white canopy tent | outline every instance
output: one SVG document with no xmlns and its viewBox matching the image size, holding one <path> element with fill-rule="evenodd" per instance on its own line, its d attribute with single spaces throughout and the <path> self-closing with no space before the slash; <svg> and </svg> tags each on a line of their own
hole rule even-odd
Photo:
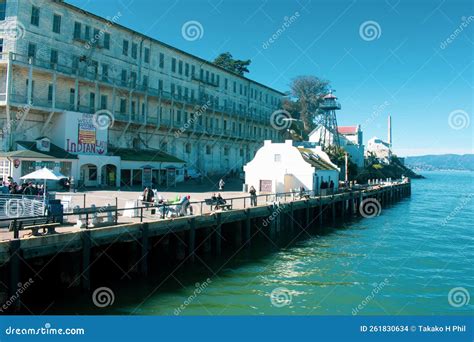
<svg viewBox="0 0 474 342">
<path fill-rule="evenodd" d="M 44 198 L 46 195 L 46 181 L 49 180 L 59 180 L 67 177 L 56 171 L 49 169 L 45 167 L 43 168 L 35 171 L 29 174 L 20 177 L 20 179 L 27 179 L 42 180 L 44 181 L 43 196 Z"/>
</svg>

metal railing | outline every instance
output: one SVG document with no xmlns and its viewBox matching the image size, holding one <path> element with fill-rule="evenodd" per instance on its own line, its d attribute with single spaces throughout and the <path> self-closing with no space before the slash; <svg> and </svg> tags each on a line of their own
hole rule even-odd
<svg viewBox="0 0 474 342">
<path fill-rule="evenodd" d="M 202 96 L 198 98 L 194 98 L 176 95 L 164 90 L 128 80 L 124 82 L 121 78 L 117 78 L 99 73 L 95 70 L 95 66 L 67 65 L 55 63 L 39 58 L 33 58 L 17 53 L 11 53 L 12 61 L 26 65 L 32 65 L 50 71 L 56 71 L 71 77 L 77 76 L 93 82 L 98 81 L 107 85 L 123 88 L 128 91 L 132 90 L 135 92 L 146 93 L 150 96 L 159 97 L 163 100 L 181 102 L 187 105 L 207 105 L 210 110 L 214 110 L 234 116 L 239 116 L 243 118 L 247 118 L 258 121 L 263 119 L 267 122 L 271 113 L 278 108 L 278 105 L 269 106 L 264 103 L 258 103 L 258 107 L 262 108 L 268 112 L 268 114 L 252 114 L 250 109 L 246 111 L 234 109 L 230 106 L 223 106 L 215 103 L 209 100 L 209 96 Z M 2 60 L 7 60 L 8 52 L 0 54 Z"/>
<path fill-rule="evenodd" d="M 114 206 L 108 205 L 97 207 L 85 207 L 86 199 L 85 194 L 78 195 L 83 197 L 84 204 L 81 208 L 78 205 L 69 212 L 64 212 L 61 217 L 53 215 L 37 215 L 18 217 L 12 217 L 0 218 L 0 228 L 4 228 L 9 226 L 11 221 L 17 221 L 38 218 L 55 218 L 57 222 L 65 219 L 69 222 L 69 218 L 75 216 L 79 219 L 84 220 L 83 216 L 85 216 L 85 229 L 89 228 L 90 223 L 90 219 L 102 214 L 107 214 L 113 225 L 129 223 L 131 221 L 123 222 L 119 222 L 119 216 L 139 219 L 139 222 L 146 220 L 156 221 L 158 219 L 166 219 L 169 213 L 174 214 L 179 218 L 179 213 L 185 212 L 194 215 L 204 215 L 213 213 L 218 203 L 207 204 L 206 200 L 198 201 L 190 201 L 186 203 L 186 208 L 182 208 L 183 203 L 156 203 L 152 202 L 148 203 L 142 201 L 143 205 L 135 205 L 131 207 L 127 207 L 119 208 L 117 204 L 117 198 Z M 261 202 L 264 198 L 263 206 L 267 206 L 273 203 L 285 203 L 296 200 L 307 200 L 312 198 L 327 199 L 333 200 L 338 195 L 350 193 L 356 191 L 365 191 L 368 187 L 362 187 L 355 189 L 340 189 L 329 194 L 325 195 L 318 194 L 314 191 L 297 191 L 278 193 L 261 194 L 255 196 L 257 206 L 262 206 Z M 244 209 L 252 207 L 252 196 L 247 195 L 228 198 L 225 198 L 225 203 L 220 203 L 230 205 L 231 210 Z M 124 215 L 126 211 L 130 212 L 131 216 Z M 134 200 L 133 203 L 137 203 L 141 200 Z M 239 208 L 235 208 L 237 204 L 241 204 Z"/>
<path fill-rule="evenodd" d="M 4 194 L 0 194 L 0 218 L 8 219 L 32 216 L 34 217 L 39 216 L 43 216 L 45 212 L 45 202 L 43 196 L 18 195 Z"/>
</svg>

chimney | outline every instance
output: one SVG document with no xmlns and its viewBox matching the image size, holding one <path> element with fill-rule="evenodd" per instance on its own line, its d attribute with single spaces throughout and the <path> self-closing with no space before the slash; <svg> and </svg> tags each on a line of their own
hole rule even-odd
<svg viewBox="0 0 474 342">
<path fill-rule="evenodd" d="M 392 133 L 391 120 L 391 116 L 389 113 L 388 118 L 388 142 L 390 149 L 392 146 Z"/>
</svg>

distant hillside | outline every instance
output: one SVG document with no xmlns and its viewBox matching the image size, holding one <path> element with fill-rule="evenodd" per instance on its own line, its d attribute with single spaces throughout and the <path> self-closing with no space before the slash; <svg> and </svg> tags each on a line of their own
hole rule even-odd
<svg viewBox="0 0 474 342">
<path fill-rule="evenodd" d="M 368 180 L 375 179 L 388 179 L 386 178 L 399 179 L 403 177 L 401 176 L 406 176 L 412 179 L 419 178 L 426 178 L 416 173 L 409 168 L 403 165 L 397 157 L 393 155 L 390 165 L 387 165 L 376 162 L 374 164 L 366 166 L 356 177 L 357 182 L 361 184 L 366 184 Z"/>
<path fill-rule="evenodd" d="M 455 154 L 446 154 L 444 155 L 430 155 L 407 157 L 405 159 L 405 165 L 410 168 L 416 171 L 423 170 L 423 171 L 436 170 L 465 170 L 474 171 L 474 154 L 457 155 Z"/>
</svg>

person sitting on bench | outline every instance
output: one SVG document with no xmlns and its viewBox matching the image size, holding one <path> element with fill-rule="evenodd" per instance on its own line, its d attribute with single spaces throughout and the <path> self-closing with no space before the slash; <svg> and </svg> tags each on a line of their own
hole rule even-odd
<svg viewBox="0 0 474 342">
<path fill-rule="evenodd" d="M 222 197 L 220 193 L 219 192 L 216 198 L 216 205 L 215 209 L 218 209 L 220 205 L 225 205 L 227 203 L 225 199 L 223 198 Z"/>
</svg>

